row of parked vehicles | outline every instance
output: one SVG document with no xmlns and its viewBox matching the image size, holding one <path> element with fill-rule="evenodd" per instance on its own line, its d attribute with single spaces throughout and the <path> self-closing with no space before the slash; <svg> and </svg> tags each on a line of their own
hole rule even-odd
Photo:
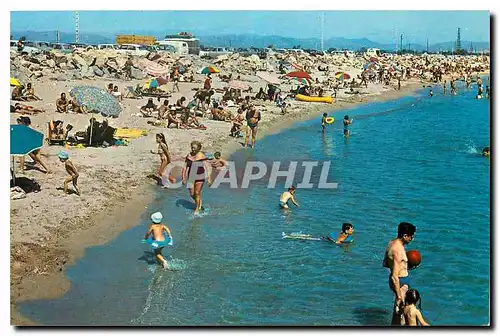
<svg viewBox="0 0 500 336">
<path fill-rule="evenodd" d="M 171 45 L 151 45 L 149 46 L 133 44 L 123 44 L 119 45 L 113 44 L 90 44 L 68 43 L 54 43 L 39 41 L 24 41 L 22 52 L 33 54 L 55 50 L 64 53 L 72 53 L 75 49 L 80 50 L 98 49 L 96 50 L 112 50 L 129 55 L 144 56 L 151 52 L 160 52 L 177 53 L 177 49 Z M 18 49 L 16 40 L 10 40 L 10 48 L 17 51 Z"/>
</svg>

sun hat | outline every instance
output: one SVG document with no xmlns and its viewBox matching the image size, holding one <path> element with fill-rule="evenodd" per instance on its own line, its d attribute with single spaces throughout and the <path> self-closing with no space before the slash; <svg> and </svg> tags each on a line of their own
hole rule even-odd
<svg viewBox="0 0 500 336">
<path fill-rule="evenodd" d="M 159 224 L 157 223 L 161 223 L 163 217 L 161 212 L 156 212 L 151 215 L 151 219 L 153 222 L 154 223 Z"/>
<path fill-rule="evenodd" d="M 61 159 L 68 159 L 69 157 L 69 155 L 65 152 L 59 152 L 58 157 Z"/>
</svg>

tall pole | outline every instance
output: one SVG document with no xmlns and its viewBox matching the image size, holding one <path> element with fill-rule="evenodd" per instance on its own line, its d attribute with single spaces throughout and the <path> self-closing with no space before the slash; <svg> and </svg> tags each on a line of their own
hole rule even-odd
<svg viewBox="0 0 500 336">
<path fill-rule="evenodd" d="M 426 44 L 426 51 L 428 54 L 429 48 L 429 42 L 427 37 Z"/>
<path fill-rule="evenodd" d="M 324 49 L 324 12 L 322 12 L 321 19 L 321 50 L 323 53 Z"/>
<path fill-rule="evenodd" d="M 78 11 L 75 11 L 74 15 L 75 19 L 75 43 L 79 43 L 79 15 Z"/>
<path fill-rule="evenodd" d="M 403 41 L 402 43 L 403 39 L 403 34 L 401 34 L 400 37 L 400 51 L 402 55 L 403 52 Z"/>
<path fill-rule="evenodd" d="M 58 29 L 56 32 L 56 43 L 60 43 L 60 32 Z"/>
</svg>

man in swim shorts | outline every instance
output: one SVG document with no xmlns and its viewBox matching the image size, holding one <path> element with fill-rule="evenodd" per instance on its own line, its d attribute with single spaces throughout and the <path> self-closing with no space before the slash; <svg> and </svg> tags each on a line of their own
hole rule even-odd
<svg viewBox="0 0 500 336">
<path fill-rule="evenodd" d="M 288 202 L 289 201 L 290 201 L 297 207 L 299 207 L 299 204 L 297 203 L 294 195 L 296 190 L 295 186 L 291 186 L 288 190 L 288 191 L 283 192 L 280 198 L 279 205 L 281 209 L 289 209 Z"/>
<path fill-rule="evenodd" d="M 389 286 L 395 296 L 394 307 L 391 325 L 402 325 L 403 321 L 403 308 L 406 292 L 408 291 L 410 284 L 410 280 L 408 270 L 408 260 L 406 255 L 405 246 L 413 240 L 416 230 L 416 228 L 412 223 L 402 222 L 398 226 L 398 233 L 397 238 L 390 241 L 386 248 L 383 263 L 383 267 L 389 268 L 391 272 L 389 276 Z"/>
<path fill-rule="evenodd" d="M 156 260 L 162 264 L 164 268 L 168 268 L 167 262 L 162 254 L 162 249 L 166 246 L 173 246 L 173 240 L 170 229 L 166 226 L 161 223 L 163 218 L 161 212 L 156 212 L 151 215 L 152 224 L 149 229 L 144 238 L 146 240 L 151 237 L 151 246 L 153 249 Z M 166 232 L 168 236 L 167 240 L 162 232 Z"/>
</svg>

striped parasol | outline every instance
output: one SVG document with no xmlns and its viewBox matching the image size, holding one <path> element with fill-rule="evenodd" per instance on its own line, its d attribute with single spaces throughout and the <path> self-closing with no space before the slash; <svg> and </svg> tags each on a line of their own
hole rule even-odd
<svg viewBox="0 0 500 336">
<path fill-rule="evenodd" d="M 149 75 L 156 76 L 162 76 L 168 74 L 168 67 L 164 65 L 162 65 L 155 63 L 151 63 L 146 66 L 145 70 Z"/>
<path fill-rule="evenodd" d="M 346 80 L 350 79 L 350 75 L 348 73 L 342 72 L 337 72 L 336 74 L 335 72 L 335 77 L 340 80 Z"/>
</svg>

